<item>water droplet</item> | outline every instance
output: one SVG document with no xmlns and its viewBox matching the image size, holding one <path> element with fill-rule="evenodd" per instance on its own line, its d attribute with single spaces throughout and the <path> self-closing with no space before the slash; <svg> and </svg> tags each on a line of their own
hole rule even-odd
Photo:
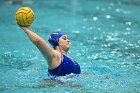
<svg viewBox="0 0 140 93">
<path fill-rule="evenodd" d="M 127 31 L 131 30 L 129 29 L 131 28 L 126 28 Z"/>
<path fill-rule="evenodd" d="M 98 31 L 102 30 L 100 29 L 102 28 L 97 28 Z"/>
<path fill-rule="evenodd" d="M 92 30 L 93 28 L 94 27 L 89 27 L 89 30 Z"/>
<path fill-rule="evenodd" d="M 120 9 L 116 9 L 116 12 L 120 12 Z"/>
<path fill-rule="evenodd" d="M 140 40 L 137 42 L 140 43 Z"/>
<path fill-rule="evenodd" d="M 114 3 L 110 3 L 111 6 L 114 6 Z"/>
<path fill-rule="evenodd" d="M 96 6 L 96 10 L 99 10 L 101 8 L 98 6 Z"/>
<path fill-rule="evenodd" d="M 130 26 L 132 23 L 130 22 L 125 22 L 127 23 L 125 24 Z"/>
<path fill-rule="evenodd" d="M 93 17 L 93 21 L 96 21 L 98 18 L 97 17 Z"/>
<path fill-rule="evenodd" d="M 104 8 L 100 9 L 103 11 L 106 11 L 106 9 Z"/>
<path fill-rule="evenodd" d="M 81 27 L 84 29 L 86 29 L 86 26 Z"/>
<path fill-rule="evenodd" d="M 19 51 L 15 50 L 13 51 L 16 53 Z"/>
<path fill-rule="evenodd" d="M 61 31 L 61 28 L 57 28 L 56 31 Z"/>
<path fill-rule="evenodd" d="M 115 27 L 115 25 L 113 24 L 110 26 Z"/>
<path fill-rule="evenodd" d="M 77 34 L 79 34 L 79 31 L 77 29 L 76 31 L 72 31 L 72 33 Z"/>
<path fill-rule="evenodd" d="M 109 15 L 104 16 L 108 19 L 110 19 L 112 17 Z"/>
</svg>

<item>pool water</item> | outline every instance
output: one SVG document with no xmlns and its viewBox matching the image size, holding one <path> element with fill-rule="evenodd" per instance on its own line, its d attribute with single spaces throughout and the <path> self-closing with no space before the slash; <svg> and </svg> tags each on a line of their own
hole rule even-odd
<svg viewBox="0 0 140 93">
<path fill-rule="evenodd" d="M 0 93 L 139 93 L 140 91 L 140 27 L 140 1 L 138 0 L 40 0 L 36 1 L 32 0 L 26 0 L 21 4 L 13 4 L 8 0 L 1 0 L 0 7 L 0 25 L 1 23 L 0 32 Z M 69 38 L 71 43 L 71 47 L 68 54 L 71 57 L 79 63 L 84 74 L 81 74 L 78 76 L 69 75 L 64 77 L 60 77 L 55 80 L 43 80 L 48 78 L 47 73 L 47 63 L 39 51 L 30 41 L 26 34 L 16 25 L 15 18 L 15 14 L 16 10 L 23 6 L 27 6 L 33 9 L 35 13 L 35 20 L 31 27 L 32 30 L 43 38 L 47 41 L 49 35 L 55 31 L 61 31 L 67 34 Z"/>
</svg>

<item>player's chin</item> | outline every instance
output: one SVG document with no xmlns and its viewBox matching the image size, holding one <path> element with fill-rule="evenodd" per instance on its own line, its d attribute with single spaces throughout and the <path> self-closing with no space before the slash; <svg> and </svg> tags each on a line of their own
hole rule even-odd
<svg viewBox="0 0 140 93">
<path fill-rule="evenodd" d="M 70 45 L 68 45 L 66 47 L 68 51 L 70 49 Z"/>
<path fill-rule="evenodd" d="M 67 44 L 67 48 L 70 48 L 70 44 Z"/>
</svg>

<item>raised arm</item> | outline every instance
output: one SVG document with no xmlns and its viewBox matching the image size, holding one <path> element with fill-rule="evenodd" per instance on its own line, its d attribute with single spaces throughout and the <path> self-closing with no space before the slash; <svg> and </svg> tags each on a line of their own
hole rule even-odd
<svg viewBox="0 0 140 93">
<path fill-rule="evenodd" d="M 33 42 L 43 55 L 47 61 L 52 60 L 53 56 L 54 58 L 55 53 L 54 49 L 49 46 L 44 39 L 43 39 L 35 33 L 30 30 L 29 27 L 21 27 L 24 31 L 24 33 L 25 31 L 32 42 Z"/>
</svg>

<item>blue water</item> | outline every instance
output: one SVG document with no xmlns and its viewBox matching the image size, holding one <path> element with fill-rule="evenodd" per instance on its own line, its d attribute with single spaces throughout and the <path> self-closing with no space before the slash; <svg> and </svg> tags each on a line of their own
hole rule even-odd
<svg viewBox="0 0 140 93">
<path fill-rule="evenodd" d="M 23 4 L 11 4 L 11 1 L 7 0 L 1 0 L 0 3 L 0 55 L 0 93 L 139 93 L 140 91 L 140 27 L 140 1 L 138 0 L 37 0 L 39 1 L 30 0 L 24 1 Z M 30 7 L 34 10 L 35 14 L 35 21 L 31 26 L 32 30 L 43 38 L 47 41 L 48 37 L 52 32 L 57 31 L 61 31 L 67 34 L 69 38 L 71 43 L 71 47 L 69 51 L 68 55 L 74 59 L 80 64 L 82 72 L 87 74 L 81 74 L 77 76 L 70 75 L 65 77 L 61 77 L 54 81 L 48 80 L 43 80 L 48 78 L 47 73 L 47 63 L 46 61 L 38 50 L 30 41 L 26 34 L 16 25 L 15 18 L 15 14 L 16 10 L 22 6 L 26 6 Z"/>
</svg>

